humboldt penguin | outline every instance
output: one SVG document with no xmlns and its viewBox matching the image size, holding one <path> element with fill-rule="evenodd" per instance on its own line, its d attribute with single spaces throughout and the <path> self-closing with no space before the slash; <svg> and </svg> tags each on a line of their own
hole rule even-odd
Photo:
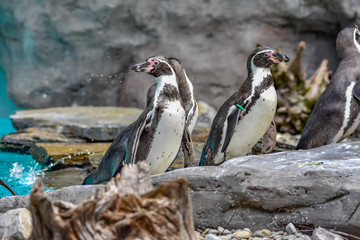
<svg viewBox="0 0 360 240">
<path fill-rule="evenodd" d="M 194 96 L 193 90 L 193 86 L 187 75 L 185 70 L 180 61 L 181 60 L 171 57 L 167 59 L 169 59 L 173 64 L 179 89 L 179 91 L 186 113 L 186 125 L 190 133 L 192 133 L 196 123 L 198 116 L 198 108 L 197 103 Z M 148 89 L 147 96 L 147 106 L 155 94 L 156 84 L 154 84 Z"/>
<path fill-rule="evenodd" d="M 268 47 L 262 47 L 254 50 L 247 59 L 247 68 L 248 74 L 247 78 L 238 90 L 228 99 L 223 104 L 214 118 L 207 141 L 203 149 L 199 165 L 217 165 L 223 162 L 227 159 L 247 154 L 264 134 L 268 128 L 272 126 L 271 122 L 275 114 L 277 103 L 277 98 L 271 73 L 270 68 L 273 64 L 281 62 L 288 62 L 289 58 L 273 49 Z"/>
<path fill-rule="evenodd" d="M 337 53 L 340 61 L 338 67 L 329 84 L 316 103 L 314 108 L 306 124 L 296 149 L 308 149 L 339 142 L 353 133 L 356 129 L 360 122 L 360 31 L 357 25 L 347 27 L 340 31 L 337 37 L 336 42 Z"/>
<path fill-rule="evenodd" d="M 125 158 L 126 148 L 130 135 L 137 123 L 137 120 L 121 132 L 114 140 L 97 168 L 87 176 L 83 184 L 95 184 L 107 181 L 121 171 Z M 186 124 L 189 128 L 190 123 L 196 122 L 197 116 L 197 107 L 196 102 L 193 96 L 192 85 L 188 79 L 180 61 L 174 58 L 169 58 L 172 64 L 173 69 L 176 75 L 176 79 L 179 89 L 181 97 L 184 96 L 183 104 L 186 109 L 190 109 L 186 113 Z M 157 84 L 155 84 L 149 88 L 147 95 L 147 108 L 151 107 L 153 103 L 157 87 Z M 191 139 L 182 139 L 182 147 L 189 151 L 188 155 L 184 153 L 184 157 L 191 162 L 193 156 L 188 156 L 191 152 L 188 147 L 191 146 Z M 190 134 L 184 129 L 183 138 L 188 137 Z M 189 84 L 188 87 L 181 86 L 184 84 Z M 187 89 L 192 92 L 187 93 L 186 90 Z M 186 96 L 191 96 L 191 98 L 186 98 Z"/>
</svg>

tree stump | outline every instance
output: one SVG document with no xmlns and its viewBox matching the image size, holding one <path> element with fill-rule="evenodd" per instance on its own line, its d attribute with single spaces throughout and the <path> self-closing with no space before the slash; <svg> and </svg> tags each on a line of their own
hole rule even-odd
<svg viewBox="0 0 360 240">
<path fill-rule="evenodd" d="M 92 198 L 77 205 L 66 202 L 51 202 L 44 196 L 40 179 L 35 182 L 30 198 L 30 207 L 33 220 L 33 231 L 30 239 L 36 240 L 47 239 L 132 239 L 180 239 L 196 239 L 194 228 L 192 210 L 188 192 L 188 182 L 184 179 L 178 179 L 165 184 L 152 191 L 148 164 L 144 161 L 132 166 L 125 166 L 121 174 L 111 180 L 107 185 L 102 187 Z"/>
</svg>

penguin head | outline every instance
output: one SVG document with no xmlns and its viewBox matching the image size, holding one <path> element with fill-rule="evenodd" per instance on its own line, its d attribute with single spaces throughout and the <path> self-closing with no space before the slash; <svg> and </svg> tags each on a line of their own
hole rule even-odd
<svg viewBox="0 0 360 240">
<path fill-rule="evenodd" d="M 151 57 L 147 59 L 144 63 L 140 63 L 133 66 L 132 69 L 133 70 L 137 72 L 145 72 L 157 78 L 157 77 L 167 75 L 172 75 L 174 72 L 174 67 L 172 63 L 166 57 L 162 56 L 154 56 L 156 57 Z"/>
<path fill-rule="evenodd" d="M 339 32 L 336 40 L 336 44 L 338 56 L 341 59 L 346 57 L 357 53 L 358 55 L 360 52 L 360 30 L 358 26 L 359 25 L 352 25 L 345 28 Z"/>
<path fill-rule="evenodd" d="M 274 64 L 282 62 L 288 62 L 290 59 L 285 55 L 280 53 L 274 49 L 267 47 L 261 47 L 256 49 L 252 52 L 248 58 L 247 63 L 248 71 L 251 72 L 253 67 L 258 68 L 269 68 Z"/>
</svg>

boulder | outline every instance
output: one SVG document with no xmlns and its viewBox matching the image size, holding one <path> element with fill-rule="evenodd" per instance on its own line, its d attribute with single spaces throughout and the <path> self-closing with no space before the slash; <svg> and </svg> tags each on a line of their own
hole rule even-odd
<svg viewBox="0 0 360 240">
<path fill-rule="evenodd" d="M 17 208 L 19 209 L 14 209 L 0 215 L 0 238 L 6 240 L 4 239 L 23 240 L 27 239 L 30 237 L 32 230 L 32 223 L 30 211 L 26 209 L 22 208 Z"/>
<path fill-rule="evenodd" d="M 292 58 L 299 40 L 304 40 L 309 44 L 304 56 L 305 67 L 311 74 L 325 57 L 329 60 L 330 68 L 334 70 L 338 64 L 335 49 L 335 38 L 338 31 L 348 24 L 359 22 L 360 8 L 356 0 L 315 1 L 310 4 L 306 1 L 219 1 L 211 0 L 200 2 L 195 1 L 175 2 L 149 1 L 122 1 L 110 0 L 88 3 L 78 0 L 70 1 L 41 1 L 31 0 L 25 2 L 3 1 L 0 6 L 0 27 L 1 31 L 0 50 L 0 64 L 4 69 L 8 83 L 7 87 L 10 98 L 19 106 L 35 108 L 61 106 L 98 105 L 120 105 L 144 107 L 146 95 L 147 87 L 154 83 L 154 79 L 144 74 L 131 74 L 124 80 L 129 68 L 135 63 L 157 54 L 176 57 L 181 60 L 190 78 L 194 83 L 195 93 L 198 99 L 207 101 L 218 108 L 229 95 L 223 93 L 232 92 L 237 89 L 246 76 L 246 59 L 257 43 L 281 49 Z"/>
<path fill-rule="evenodd" d="M 333 233 L 330 232 L 320 227 L 316 229 L 313 232 L 312 236 L 312 240 L 345 240 L 340 235 Z"/>
<path fill-rule="evenodd" d="M 186 169 L 180 169 L 176 171 L 153 176 L 153 181 L 155 185 L 181 177 L 189 180 L 194 213 L 194 221 L 198 228 L 229 225 L 229 228 L 242 228 L 250 226 L 257 228 L 266 227 L 271 229 L 281 225 L 285 225 L 290 222 L 301 225 L 313 225 L 336 229 L 360 236 L 360 187 L 358 183 L 360 179 L 360 142 L 351 142 L 329 145 L 319 148 L 303 151 L 291 151 L 265 155 L 249 156 L 241 157 L 229 160 L 219 166 L 197 167 Z"/>
<path fill-rule="evenodd" d="M 187 168 L 152 176 L 154 186 L 179 178 L 184 178 L 188 180 L 190 185 L 190 193 L 193 209 L 195 226 L 200 228 L 224 226 L 230 229 L 238 229 L 248 227 L 259 229 L 277 229 L 281 225 L 285 226 L 290 222 L 296 225 L 320 226 L 345 232 L 360 236 L 360 176 L 360 142 L 351 142 L 330 145 L 308 150 L 290 151 L 265 155 L 247 156 L 231 159 L 219 166 L 197 167 Z M 64 200 L 76 203 L 88 198 L 100 186 L 73 186 L 44 194 L 51 200 Z M 29 196 L 15 196 L 0 199 L 0 212 L 20 207 L 29 207 Z"/>
</svg>

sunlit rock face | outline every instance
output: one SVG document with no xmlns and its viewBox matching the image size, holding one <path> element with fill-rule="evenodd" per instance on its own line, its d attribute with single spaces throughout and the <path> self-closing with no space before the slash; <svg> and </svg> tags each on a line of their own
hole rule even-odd
<svg viewBox="0 0 360 240">
<path fill-rule="evenodd" d="M 360 7 L 355 0 L 318 1 L 311 3 L 305 0 L 293 1 L 217 1 L 213 0 L 201 1 L 123 1 L 111 0 L 90 2 L 81 0 L 65 1 L 40 1 L 31 0 L 22 2 L 12 1 L 0 2 L 0 64 L 6 72 L 9 95 L 14 102 L 21 106 L 35 108 L 74 105 L 121 105 L 141 107 L 145 105 L 145 94 L 148 86 L 154 83 L 152 78 L 141 74 L 130 74 L 126 82 L 121 82 L 121 77 L 131 65 L 154 55 L 174 56 L 180 59 L 193 83 L 197 99 L 204 100 L 217 107 L 241 84 L 246 75 L 245 60 L 257 43 L 281 49 L 291 58 L 300 40 L 307 41 L 307 49 L 304 55 L 304 64 L 310 75 L 323 58 L 328 58 L 332 69 L 336 67 L 335 37 L 339 30 L 349 24 L 359 22 Z"/>
</svg>

